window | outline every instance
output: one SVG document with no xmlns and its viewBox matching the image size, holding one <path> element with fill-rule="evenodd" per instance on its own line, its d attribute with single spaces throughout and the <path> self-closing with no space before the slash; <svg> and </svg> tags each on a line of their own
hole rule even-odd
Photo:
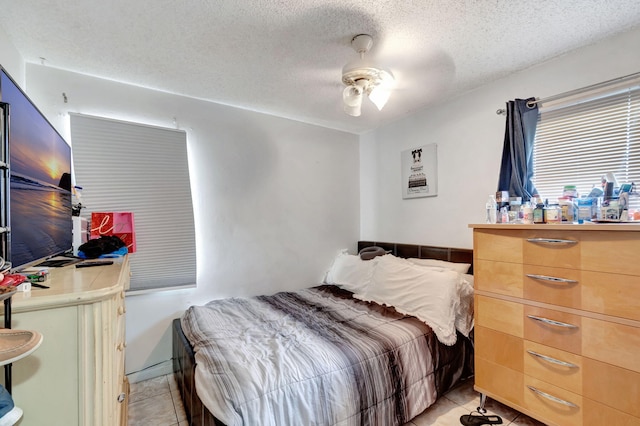
<svg viewBox="0 0 640 426">
<path fill-rule="evenodd" d="M 640 78 L 636 75 L 631 82 L 627 79 L 609 87 L 601 87 L 591 91 L 585 90 L 577 96 L 557 97 L 550 106 L 543 105 L 540 112 L 534 145 L 534 183 L 541 197 L 555 202 L 562 193 L 565 185 L 576 185 L 579 195 L 588 195 L 594 187 L 601 187 L 603 175 L 611 171 L 619 184 L 634 182 L 640 189 Z M 640 209 L 640 197 L 632 195 L 630 199 L 630 209 Z"/>
<path fill-rule="evenodd" d="M 196 279 L 195 233 L 187 154 L 186 132 L 182 131 L 76 114 L 71 114 L 71 134 L 76 184 L 83 187 L 81 215 L 90 220 L 91 212 L 134 212 L 137 251 L 130 256 L 131 273 L 131 290 L 143 290 L 195 285 Z"/>
</svg>

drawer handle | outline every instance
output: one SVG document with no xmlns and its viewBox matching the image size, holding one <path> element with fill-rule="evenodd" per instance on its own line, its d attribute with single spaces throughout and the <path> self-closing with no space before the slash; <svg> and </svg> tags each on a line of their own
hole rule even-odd
<svg viewBox="0 0 640 426">
<path fill-rule="evenodd" d="M 541 391 L 533 386 L 527 385 L 528 388 L 532 391 L 538 394 L 543 397 L 548 399 L 552 401 L 569 407 L 575 408 L 579 407 L 577 405 L 573 403 L 549 394 L 545 392 Z"/>
<path fill-rule="evenodd" d="M 536 316 L 532 315 L 528 315 L 527 314 L 528 318 L 545 323 L 546 324 L 562 327 L 567 328 L 578 328 L 578 326 L 571 324 L 553 320 L 546 318 Z"/>
<path fill-rule="evenodd" d="M 540 358 L 548 362 L 570 368 L 577 368 L 579 367 L 575 364 L 559 360 L 536 352 L 531 350 L 527 350 L 528 353 L 532 355 Z"/>
<path fill-rule="evenodd" d="M 578 242 L 579 241 L 562 239 L 540 238 L 528 238 L 527 241 L 530 242 L 540 244 L 577 244 Z"/>
<path fill-rule="evenodd" d="M 577 283 L 578 281 L 570 279 L 561 278 L 542 275 L 530 274 L 526 274 L 527 277 L 538 280 L 547 281 L 558 283 Z"/>
</svg>

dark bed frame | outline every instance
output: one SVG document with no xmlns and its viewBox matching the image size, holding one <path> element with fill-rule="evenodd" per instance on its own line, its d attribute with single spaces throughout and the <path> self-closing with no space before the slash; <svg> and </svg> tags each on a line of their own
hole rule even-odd
<svg viewBox="0 0 640 426">
<path fill-rule="evenodd" d="M 408 258 L 437 259 L 457 263 L 467 263 L 471 265 L 468 274 L 473 274 L 473 249 L 468 249 L 430 246 L 382 242 L 366 241 L 358 241 L 358 252 L 364 248 L 372 246 L 380 247 L 397 257 Z"/>
<path fill-rule="evenodd" d="M 195 384 L 195 356 L 192 346 L 183 333 L 179 319 L 174 319 L 172 324 L 173 344 L 173 369 L 188 420 L 189 426 L 226 426 L 214 417 L 202 403 L 196 393 Z M 409 258 L 435 259 L 458 263 L 469 263 L 471 266 L 468 273 L 473 274 L 473 250 L 469 249 L 429 246 L 369 241 L 359 241 L 357 246 L 358 252 L 365 247 L 378 246 L 398 257 Z"/>
</svg>

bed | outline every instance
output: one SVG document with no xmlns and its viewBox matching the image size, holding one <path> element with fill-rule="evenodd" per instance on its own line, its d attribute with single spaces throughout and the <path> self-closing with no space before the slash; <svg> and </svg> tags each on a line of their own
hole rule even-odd
<svg viewBox="0 0 640 426">
<path fill-rule="evenodd" d="M 437 398 L 473 373 L 472 327 L 452 328 L 427 314 L 421 319 L 378 301 L 376 295 L 360 294 L 360 288 L 338 285 L 325 278 L 328 283 L 303 290 L 253 298 L 237 298 L 214 301 L 202 307 L 190 307 L 181 318 L 173 321 L 173 359 L 175 375 L 190 425 L 275 425 L 298 424 L 311 425 L 404 424 L 433 404 Z M 393 256 L 376 257 L 377 269 L 382 271 L 385 258 L 393 268 L 404 259 L 433 259 L 447 263 L 470 265 L 466 277 L 472 272 L 473 250 L 367 241 L 359 241 L 358 250 L 371 246 L 381 247 Z M 429 274 L 444 274 L 452 280 L 454 276 L 447 268 L 425 267 Z"/>
</svg>

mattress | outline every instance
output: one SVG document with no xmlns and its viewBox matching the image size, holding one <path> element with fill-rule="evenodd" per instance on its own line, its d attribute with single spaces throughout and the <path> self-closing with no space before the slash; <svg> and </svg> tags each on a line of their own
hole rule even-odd
<svg viewBox="0 0 640 426">
<path fill-rule="evenodd" d="M 261 425 L 356 425 L 369 424 L 402 425 L 423 411 L 460 379 L 471 375 L 472 353 L 470 340 L 460 334 L 454 345 L 442 344 L 428 325 L 414 317 L 399 313 L 392 308 L 353 298 L 351 293 L 330 284 L 292 292 L 283 292 L 268 296 L 215 300 L 203 306 L 191 306 L 174 326 L 174 348 L 180 386 L 186 410 L 192 424 Z"/>
</svg>

